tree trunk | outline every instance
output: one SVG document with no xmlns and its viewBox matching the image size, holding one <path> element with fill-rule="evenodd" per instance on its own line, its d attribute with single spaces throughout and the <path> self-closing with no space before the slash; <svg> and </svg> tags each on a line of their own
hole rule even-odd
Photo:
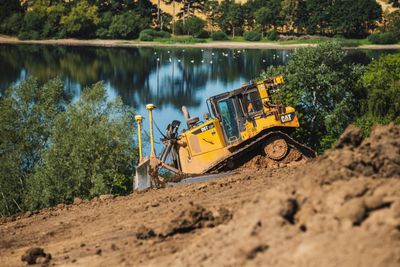
<svg viewBox="0 0 400 267">
<path fill-rule="evenodd" d="M 157 7 L 157 20 L 160 25 L 160 1 L 162 0 L 158 0 Z"/>
<path fill-rule="evenodd" d="M 172 34 L 175 35 L 175 0 L 173 0 L 173 15 L 172 24 L 173 22 L 172 29 Z"/>
</svg>

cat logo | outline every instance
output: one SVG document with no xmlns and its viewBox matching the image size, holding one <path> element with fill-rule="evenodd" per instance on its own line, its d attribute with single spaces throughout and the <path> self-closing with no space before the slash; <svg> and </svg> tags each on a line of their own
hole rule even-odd
<svg viewBox="0 0 400 267">
<path fill-rule="evenodd" d="M 282 123 L 291 122 L 295 117 L 295 113 L 288 113 L 290 114 L 285 114 L 280 116 L 280 120 Z"/>
</svg>

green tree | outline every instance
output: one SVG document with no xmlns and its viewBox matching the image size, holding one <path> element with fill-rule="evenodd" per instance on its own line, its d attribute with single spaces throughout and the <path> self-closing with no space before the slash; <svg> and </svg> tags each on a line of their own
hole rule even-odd
<svg viewBox="0 0 400 267">
<path fill-rule="evenodd" d="M 321 34 L 325 34 L 328 30 L 331 25 L 331 10 L 330 5 L 331 7 L 332 0 L 307 0 L 306 3 L 306 12 L 307 20 L 305 24 L 308 33 L 313 34 L 317 33 Z"/>
<path fill-rule="evenodd" d="M 346 58 L 346 52 L 342 50 L 340 44 L 329 42 L 320 45 L 314 48 L 305 48 L 297 50 L 292 56 L 285 70 L 285 85 L 282 92 L 282 98 L 290 105 L 295 107 L 299 113 L 302 126 L 296 134 L 298 139 L 316 149 L 320 151 L 330 147 L 334 141 L 338 138 L 346 126 L 353 121 L 360 113 L 360 108 L 357 101 L 366 97 L 364 89 L 357 84 L 362 72 L 359 66 L 348 64 Z"/>
<path fill-rule="evenodd" d="M 58 80 L 52 80 L 42 86 L 34 78 L 30 78 L 14 88 L 8 89 L 5 94 L 0 100 L 0 208 L 0 215 L 9 215 L 25 209 L 24 202 L 26 192 L 27 184 L 32 177 L 36 164 L 41 163 L 42 155 L 49 144 L 50 130 L 56 115 L 64 110 L 66 98 L 64 93 L 63 84 Z"/>
<path fill-rule="evenodd" d="M 20 13 L 22 12 L 22 8 L 19 0 L 4 0 L 0 1 L 0 22 L 4 21 L 5 19 L 15 13 Z"/>
<path fill-rule="evenodd" d="M 253 14 L 258 25 L 260 25 L 261 29 L 262 37 L 264 37 L 264 35 L 270 25 L 273 25 L 275 21 L 275 15 L 269 7 L 263 7 L 259 9 Z"/>
<path fill-rule="evenodd" d="M 400 35 L 400 10 L 396 10 L 388 15 L 387 18 L 386 31 L 391 32 L 398 33 L 396 34 Z"/>
<path fill-rule="evenodd" d="M 367 99 L 363 104 L 366 120 L 372 121 L 374 123 L 380 123 L 393 121 L 398 124 L 400 123 L 400 54 L 382 56 L 381 58 L 370 63 L 361 79 L 363 86 L 367 88 L 368 94 Z"/>
<path fill-rule="evenodd" d="M 114 16 L 110 25 L 109 29 L 109 33 L 110 37 L 115 38 L 122 38 L 126 39 L 127 38 L 133 39 L 138 37 L 141 30 L 143 30 L 149 24 L 147 20 L 142 18 L 142 17 L 134 12 L 126 12 L 122 14 Z"/>
<path fill-rule="evenodd" d="M 280 16 L 281 16 L 284 23 L 289 31 L 293 31 L 294 27 L 295 29 L 296 27 L 299 32 L 299 20 L 301 4 L 300 5 L 301 0 L 282 0 L 281 5 Z"/>
<path fill-rule="evenodd" d="M 231 33 L 233 38 L 239 31 L 239 33 L 243 30 L 244 18 L 242 10 L 242 5 L 234 2 L 233 0 L 224 0 L 220 5 L 217 20 L 219 26 L 224 32 Z"/>
<path fill-rule="evenodd" d="M 23 15 L 20 13 L 13 13 L 13 14 L 5 19 L 4 19 L 3 23 L 0 24 L 0 31 L 1 33 L 13 35 L 17 35 L 21 29 L 23 24 Z"/>
<path fill-rule="evenodd" d="M 42 37 L 42 31 L 44 24 L 46 20 L 46 14 L 44 9 L 36 9 L 31 11 L 30 11 L 25 14 L 24 19 L 23 27 L 22 31 L 28 35 L 30 39 L 38 39 Z"/>
<path fill-rule="evenodd" d="M 73 8 L 72 8 L 68 15 L 61 17 L 61 23 L 65 28 L 67 32 L 73 36 L 80 37 L 84 37 L 93 36 L 97 25 L 99 24 L 100 20 L 97 7 L 89 4 L 86 0 L 80 2 Z"/>
<path fill-rule="evenodd" d="M 177 16 L 182 20 L 184 24 L 188 18 L 195 16 L 195 12 L 198 11 L 198 12 L 202 12 L 205 5 L 206 0 L 176 0 L 175 2 L 181 3 L 182 4 L 182 8 L 181 9 L 177 14 Z"/>
<path fill-rule="evenodd" d="M 330 13 L 332 14 L 330 17 L 331 21 L 332 31 L 337 34 L 342 34 L 349 37 L 363 37 L 367 35 L 369 31 L 377 27 L 377 21 L 381 20 L 382 14 L 382 10 L 381 5 L 374 0 L 356 0 L 352 1 L 340 0 L 333 2 Z"/>
<path fill-rule="evenodd" d="M 203 12 L 205 15 L 207 19 L 209 26 L 210 26 L 211 34 L 213 33 L 214 29 L 217 25 L 216 20 L 216 16 L 218 15 L 219 9 L 219 2 L 216 0 L 209 0 L 207 1 L 206 1 Z"/>
<path fill-rule="evenodd" d="M 137 159 L 137 154 L 132 143 L 132 137 L 134 133 L 133 120 L 133 111 L 123 105 L 120 98 L 108 102 L 105 89 L 103 83 L 98 83 L 86 89 L 78 101 L 68 106 L 66 111 L 60 114 L 55 118 L 51 136 L 51 144 L 43 156 L 43 163 L 36 167 L 34 176 L 29 183 L 29 193 L 27 199 L 27 204 L 32 209 L 54 205 L 58 203 L 71 203 L 74 197 L 88 198 L 106 193 L 119 194 L 125 194 L 132 189 L 132 181 L 133 165 Z"/>
<path fill-rule="evenodd" d="M 66 33 L 64 29 L 61 27 L 60 23 L 62 16 L 64 16 L 66 12 L 66 9 L 64 5 L 59 4 L 57 5 L 50 6 L 46 8 L 46 20 L 44 24 L 42 32 L 43 36 L 48 37 L 55 37 L 60 38 L 64 37 Z"/>
<path fill-rule="evenodd" d="M 277 27 L 282 24 L 282 19 L 280 14 L 281 12 L 281 0 L 251 0 L 246 2 L 241 8 L 243 9 L 242 16 L 245 17 L 248 26 L 253 28 L 255 22 L 260 26 L 266 27 L 272 25 L 275 31 Z"/>
<path fill-rule="evenodd" d="M 186 20 L 184 27 L 184 28 L 187 33 L 188 34 L 194 36 L 201 34 L 204 29 L 205 25 L 206 27 L 206 22 L 203 20 L 197 17 L 191 17 Z"/>
</svg>

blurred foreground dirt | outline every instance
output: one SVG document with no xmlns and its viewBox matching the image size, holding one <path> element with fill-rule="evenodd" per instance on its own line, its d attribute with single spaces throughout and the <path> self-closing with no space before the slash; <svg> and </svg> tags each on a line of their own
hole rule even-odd
<svg viewBox="0 0 400 267">
<path fill-rule="evenodd" d="M 362 141 L 359 129 L 349 127 L 336 146 L 315 160 L 304 165 L 279 169 L 257 168 L 257 164 L 248 164 L 253 168 L 243 168 L 230 176 L 206 182 L 149 191 L 124 197 L 102 196 L 91 201 L 77 201 L 72 205 L 61 205 L 57 207 L 4 219 L 0 223 L 0 252 L 1 266 L 25 266 L 20 257 L 30 248 L 39 247 L 52 255 L 50 259 L 39 264 L 51 266 L 400 266 L 400 128 L 392 125 L 376 127 L 370 137 Z"/>
</svg>

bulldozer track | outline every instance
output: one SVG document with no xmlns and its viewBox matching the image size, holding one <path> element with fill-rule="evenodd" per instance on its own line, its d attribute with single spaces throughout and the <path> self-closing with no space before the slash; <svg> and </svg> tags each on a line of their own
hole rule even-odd
<svg viewBox="0 0 400 267">
<path fill-rule="evenodd" d="M 274 131 L 266 134 L 265 133 L 251 142 L 245 145 L 239 149 L 235 151 L 229 156 L 212 164 L 209 168 L 202 172 L 202 174 L 212 173 L 221 171 L 227 167 L 228 162 L 234 162 L 240 157 L 245 154 L 247 154 L 257 148 L 262 144 L 269 138 L 274 137 L 279 137 L 283 138 L 287 142 L 289 146 L 293 147 L 299 150 L 301 154 L 307 158 L 314 158 L 318 155 L 314 150 L 296 141 L 287 134 L 280 131 Z"/>
</svg>

